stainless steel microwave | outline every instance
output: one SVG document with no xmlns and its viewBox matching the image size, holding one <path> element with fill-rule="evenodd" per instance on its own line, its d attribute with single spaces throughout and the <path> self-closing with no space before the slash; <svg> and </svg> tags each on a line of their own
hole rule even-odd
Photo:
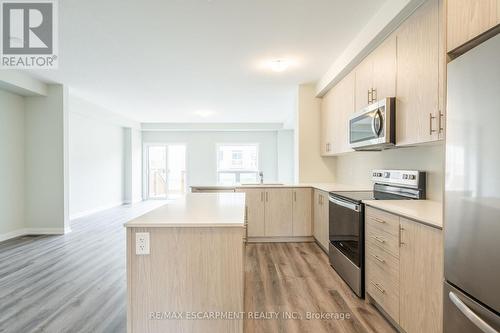
<svg viewBox="0 0 500 333">
<path fill-rule="evenodd" d="M 352 149 L 359 150 L 381 150 L 389 148 L 395 144 L 395 98 L 385 98 L 369 105 L 359 112 L 351 116 L 349 120 L 349 142 Z"/>
</svg>

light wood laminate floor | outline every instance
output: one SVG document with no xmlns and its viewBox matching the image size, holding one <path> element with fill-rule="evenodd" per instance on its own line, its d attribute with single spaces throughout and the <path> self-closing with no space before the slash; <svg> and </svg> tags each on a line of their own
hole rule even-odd
<svg viewBox="0 0 500 333">
<path fill-rule="evenodd" d="M 281 320 L 246 320 L 245 325 L 245 333 L 275 333 L 279 332 L 294 333 L 312 333 L 333 332 L 337 333 L 366 332 L 396 332 L 393 328 L 379 313 L 373 306 L 358 298 L 341 279 L 337 273 L 330 267 L 327 255 L 314 243 L 251 243 L 246 246 L 245 299 L 245 312 L 278 312 Z M 331 317 L 307 319 L 307 312 Z M 334 318 L 338 313 L 349 314 L 350 319 L 339 320 Z M 302 318 L 282 320 L 286 315 L 290 318 Z"/>
<path fill-rule="evenodd" d="M 0 332 L 52 332 L 126 332 L 126 322 L 125 229 L 123 223 L 162 204 L 156 200 L 131 206 L 119 207 L 73 221 L 71 233 L 61 236 L 23 237 L 0 243 Z M 390 326 L 372 306 L 357 298 L 329 265 L 327 257 L 315 243 L 268 243 L 264 244 L 247 244 L 245 295 L 245 311 L 258 313 L 268 311 L 295 316 L 304 316 L 306 312 L 327 313 L 343 312 L 352 315 L 350 320 L 295 320 L 257 319 L 245 321 L 245 333 L 286 332 L 314 333 L 329 332 L 394 332 Z"/>
<path fill-rule="evenodd" d="M 130 206 L 122 206 L 71 221 L 72 232 L 59 236 L 22 237 L 0 243 L 0 332 L 24 333 L 33 332 L 126 332 L 126 278 L 125 233 L 124 223 L 153 209 L 164 203 L 160 201 L 149 201 Z"/>
</svg>

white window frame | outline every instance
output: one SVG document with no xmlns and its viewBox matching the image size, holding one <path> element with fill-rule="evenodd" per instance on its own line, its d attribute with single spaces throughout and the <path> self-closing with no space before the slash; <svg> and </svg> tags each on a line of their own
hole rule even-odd
<svg viewBox="0 0 500 333">
<path fill-rule="evenodd" d="M 242 173 L 255 173 L 257 177 L 260 171 L 260 143 L 248 143 L 250 142 L 238 143 L 231 142 L 227 143 L 217 143 L 215 151 L 216 173 L 216 181 L 219 185 L 219 173 L 230 173 L 235 174 L 235 183 L 238 184 L 240 183 L 240 177 Z M 219 148 L 222 146 L 256 146 L 256 170 L 245 170 L 223 169 L 219 169 Z"/>
<path fill-rule="evenodd" d="M 149 147 L 160 146 L 167 146 L 166 155 L 166 162 L 168 166 L 168 145 L 184 145 L 186 149 L 185 158 L 186 173 L 185 176 L 185 187 L 182 192 L 170 192 L 170 194 L 175 194 L 184 193 L 188 192 L 189 175 L 188 170 L 188 154 L 189 150 L 188 148 L 188 144 L 183 142 L 149 142 L 143 144 L 143 197 L 147 200 L 163 200 L 168 199 L 169 194 L 168 189 L 165 197 L 153 198 L 149 197 Z"/>
</svg>

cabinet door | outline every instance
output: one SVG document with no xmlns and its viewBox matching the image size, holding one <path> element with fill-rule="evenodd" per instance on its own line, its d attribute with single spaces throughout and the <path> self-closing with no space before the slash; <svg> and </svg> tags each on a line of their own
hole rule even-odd
<svg viewBox="0 0 500 333">
<path fill-rule="evenodd" d="M 293 193 L 292 189 L 267 189 L 265 192 L 265 235 L 269 237 L 280 236 L 293 236 L 292 215 L 292 199 Z"/>
<path fill-rule="evenodd" d="M 293 236 L 312 236 L 312 190 L 309 188 L 303 188 L 301 189 L 294 189 L 293 192 Z"/>
<path fill-rule="evenodd" d="M 443 254 L 442 231 L 419 223 L 402 218 L 400 219 L 401 231 L 400 264 L 400 325 L 407 333 L 432 332 L 442 332 L 442 312 Z"/>
<path fill-rule="evenodd" d="M 500 22 L 500 0 L 448 0 L 447 5 L 447 51 L 449 52 L 464 44 L 492 28 Z"/>
<path fill-rule="evenodd" d="M 397 93 L 396 110 L 396 141 L 397 145 L 406 145 L 433 141 L 438 140 L 439 90 L 439 0 L 428 0 L 419 7 L 403 24 L 397 32 L 397 80 L 396 87 Z"/>
<path fill-rule="evenodd" d="M 334 87 L 333 94 L 333 140 L 332 148 L 333 154 L 340 154 L 353 151 L 350 147 L 349 141 L 348 124 L 349 117 L 354 113 L 355 109 L 354 106 L 355 76 L 352 72 L 345 77 Z"/>
<path fill-rule="evenodd" d="M 321 211 L 322 209 L 321 218 L 321 230 L 320 241 L 325 249 L 328 251 L 329 247 L 329 196 L 327 192 L 321 192 L 322 200 Z"/>
<path fill-rule="evenodd" d="M 333 116 L 334 112 L 334 96 L 335 86 L 323 97 L 321 104 L 321 151 L 323 156 L 327 156 L 332 155 L 332 147 L 334 144 L 334 120 Z"/>
<path fill-rule="evenodd" d="M 396 59 L 396 36 L 393 35 L 389 37 L 374 51 L 372 56 L 373 60 L 373 99 L 378 100 L 389 97 L 396 97 L 396 68 L 397 64 Z"/>
<path fill-rule="evenodd" d="M 371 55 L 369 55 L 356 67 L 355 72 L 355 110 L 360 111 L 364 107 L 368 105 L 369 99 L 368 95 L 373 86 L 373 80 L 372 82 L 373 72 L 373 64 Z"/>
<path fill-rule="evenodd" d="M 242 190 L 238 189 L 238 191 L 244 192 L 246 195 L 247 221 L 247 237 L 265 237 L 265 205 L 264 198 L 265 194 L 263 190 L 259 189 L 246 189 Z"/>
<path fill-rule="evenodd" d="M 322 211 L 321 208 L 321 192 L 318 190 L 314 190 L 313 193 L 313 235 L 315 239 L 319 241 L 320 238 L 321 228 L 320 224 Z"/>
</svg>

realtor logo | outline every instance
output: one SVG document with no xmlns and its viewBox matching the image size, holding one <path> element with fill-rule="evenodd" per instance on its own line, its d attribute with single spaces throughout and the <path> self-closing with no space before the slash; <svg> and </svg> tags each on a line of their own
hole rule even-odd
<svg viewBox="0 0 500 333">
<path fill-rule="evenodd" d="M 33 1 L 28 2 L 8 0 L 0 0 L 2 24 L 1 25 L 1 68 L 23 69 L 44 68 L 57 68 L 57 8 L 55 0 Z"/>
</svg>

